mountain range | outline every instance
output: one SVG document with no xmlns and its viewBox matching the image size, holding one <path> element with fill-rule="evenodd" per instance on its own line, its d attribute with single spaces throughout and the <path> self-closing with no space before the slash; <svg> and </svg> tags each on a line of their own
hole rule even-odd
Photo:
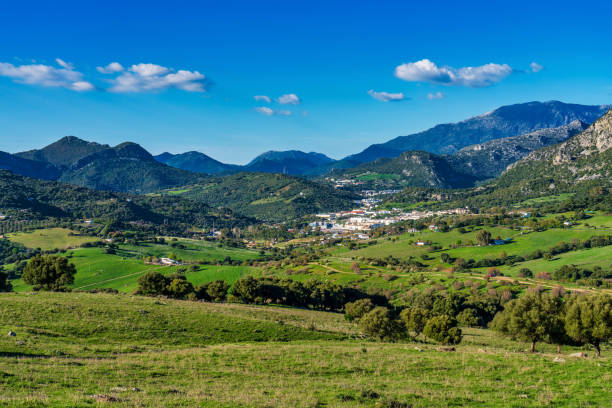
<svg viewBox="0 0 612 408">
<path fill-rule="evenodd" d="M 531 133 L 538 130 L 566 126 L 578 120 L 588 125 L 605 113 L 610 106 L 606 105 L 589 105 L 569 104 L 557 101 L 547 102 L 532 102 L 503 106 L 490 112 L 455 123 L 441 124 L 424 131 L 410 135 L 397 137 L 385 143 L 371 145 L 359 153 L 350 155 L 340 160 L 334 160 L 320 153 L 295 151 L 271 151 L 258 156 L 245 166 L 238 166 L 219 162 L 201 153 L 191 152 L 175 155 L 165 153 L 155 157 L 161 162 L 185 170 L 209 174 L 215 174 L 248 171 L 279 173 L 307 176 L 322 176 L 334 170 L 347 169 L 383 158 L 396 158 L 406 151 L 419 150 L 441 155 L 450 155 L 468 146 L 483 144 L 487 142 Z M 481 178 L 486 178 L 500 171 L 496 168 L 494 173 L 490 171 L 477 175 Z M 470 156 L 465 151 L 464 157 Z"/>
<path fill-rule="evenodd" d="M 506 167 L 541 148 L 565 141 L 582 131 L 606 111 L 607 106 L 587 106 L 550 101 L 511 105 L 453 124 L 443 124 L 413 135 L 399 137 L 382 144 L 373 145 L 362 152 L 337 161 L 317 152 L 285 151 L 270 151 L 262 154 L 243 166 L 222 163 L 202 153 L 193 151 L 181 154 L 164 153 L 154 157 L 138 144 L 127 142 L 114 147 L 82 140 L 73 136 L 65 137 L 41 149 L 12 154 L 0 152 L 0 169 L 10 170 L 14 173 L 46 180 L 54 180 L 94 189 L 143 194 L 189 185 L 201 186 L 195 190 L 217 191 L 224 197 L 239 193 L 243 195 L 239 205 L 230 200 L 214 198 L 214 194 L 204 194 L 211 205 L 226 205 L 238 208 L 242 204 L 270 200 L 268 188 L 276 188 L 280 185 L 276 178 L 262 176 L 250 178 L 235 173 L 280 173 L 313 177 L 324 174 L 336 177 L 360 178 L 384 185 L 447 188 L 469 187 L 499 176 Z M 284 201 L 306 209 L 336 208 L 335 204 L 327 207 L 311 202 L 304 206 L 303 196 L 281 196 Z M 314 194 L 333 194 L 334 190 L 326 191 L 324 184 L 300 185 L 299 192 L 320 187 Z M 262 190 L 262 194 L 244 195 L 240 183 L 251 183 L 251 187 Z M 335 195 L 327 201 L 347 204 L 351 198 Z M 254 211 L 260 214 L 271 214 L 274 205 L 263 211 Z M 250 215 L 247 205 L 241 210 Z M 295 214 L 304 212 L 294 208 Z"/>
<path fill-rule="evenodd" d="M 576 120 L 567 125 L 554 128 L 542 129 L 522 135 L 499 139 L 464 148 L 451 155 L 439 155 L 422 151 L 407 151 L 395 158 L 384 158 L 343 170 L 334 170 L 328 175 L 338 178 L 349 178 L 361 180 L 383 180 L 388 187 L 402 187 L 407 186 L 437 188 L 461 188 L 470 187 L 480 182 L 497 177 L 511 164 L 540 148 L 562 142 L 586 129 L 588 125 L 582 121 Z"/>
</svg>

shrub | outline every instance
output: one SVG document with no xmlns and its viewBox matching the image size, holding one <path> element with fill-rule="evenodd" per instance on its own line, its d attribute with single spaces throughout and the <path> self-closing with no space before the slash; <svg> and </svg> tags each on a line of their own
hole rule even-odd
<svg viewBox="0 0 612 408">
<path fill-rule="evenodd" d="M 457 321 L 447 315 L 441 315 L 439 316 L 435 316 L 428 320 L 423 332 L 426 336 L 440 343 L 453 345 L 461 343 L 462 337 L 462 333 L 460 329 L 456 327 Z"/>
<path fill-rule="evenodd" d="M 395 340 L 401 337 L 404 331 L 404 328 L 402 323 L 394 317 L 389 309 L 385 307 L 376 307 L 361 317 L 359 324 L 360 329 L 368 336 L 382 340 Z"/>
<path fill-rule="evenodd" d="M 523 278 L 531 278 L 533 277 L 533 273 L 530 269 L 526 268 L 521 268 L 518 273 L 518 277 Z"/>
<path fill-rule="evenodd" d="M 345 318 L 349 321 L 358 320 L 367 313 L 371 311 L 375 307 L 371 299 L 365 298 L 366 299 L 361 299 L 354 302 L 350 302 L 345 304 Z"/>
<path fill-rule="evenodd" d="M 74 282 L 74 276 L 76 273 L 76 267 L 72 264 L 64 257 L 48 255 L 43 256 L 37 255 L 30 260 L 24 269 L 22 276 L 24 282 L 33 285 L 38 289 L 57 291 L 66 290 L 66 287 Z"/>
</svg>

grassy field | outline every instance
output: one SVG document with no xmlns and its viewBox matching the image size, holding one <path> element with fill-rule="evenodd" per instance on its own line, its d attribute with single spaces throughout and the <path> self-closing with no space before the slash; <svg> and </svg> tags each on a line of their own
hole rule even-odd
<svg viewBox="0 0 612 408">
<path fill-rule="evenodd" d="M 87 236 L 82 236 L 75 232 L 68 229 L 60 228 L 48 228 L 25 233 L 16 233 L 8 235 L 8 239 L 21 244 L 29 248 L 46 250 L 59 249 L 74 248 L 78 247 L 84 243 L 98 241 L 98 238 Z"/>
<path fill-rule="evenodd" d="M 77 272 L 72 288 L 80 290 L 89 290 L 103 288 L 109 288 L 128 293 L 136 290 L 138 277 L 149 271 L 157 271 L 167 275 L 177 271 L 177 267 L 171 266 L 146 265 L 140 260 L 105 254 L 103 250 L 97 248 L 75 249 L 69 262 L 76 264 Z M 197 272 L 187 271 L 186 276 L 189 281 L 196 285 L 219 279 L 232 283 L 242 276 L 253 272 L 251 267 L 244 266 L 212 265 L 202 265 Z M 31 287 L 20 280 L 12 280 L 14 290 L 18 292 L 30 290 Z"/>
<path fill-rule="evenodd" d="M 87 407 L 91 406 L 190 407 L 436 407 L 463 406 L 500 407 L 579 406 L 606 407 L 612 399 L 612 364 L 609 348 L 604 349 L 601 359 L 563 357 L 563 362 L 556 362 L 552 345 L 539 345 L 540 354 L 532 355 L 524 352 L 528 345 L 503 338 L 488 330 L 467 329 L 465 339 L 455 352 L 443 352 L 436 345 L 422 342 L 378 343 L 356 338 L 356 329 L 339 314 L 270 307 L 176 301 L 118 295 L 73 293 L 61 294 L 0 294 L 0 401 L 1 406 Z M 10 330 L 16 331 L 16 338 L 3 335 Z M 576 350 L 568 347 L 565 355 Z"/>
</svg>

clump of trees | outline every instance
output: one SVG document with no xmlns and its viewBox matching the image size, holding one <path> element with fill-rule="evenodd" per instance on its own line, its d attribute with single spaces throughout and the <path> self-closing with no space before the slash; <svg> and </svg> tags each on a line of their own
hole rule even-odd
<svg viewBox="0 0 612 408">
<path fill-rule="evenodd" d="M 374 339 L 392 341 L 408 337 L 416 338 L 422 333 L 428 338 L 443 344 L 458 344 L 462 338 L 462 332 L 457 326 L 457 320 L 445 314 L 439 315 L 425 309 L 417 307 L 403 309 L 398 315 L 397 310 L 381 306 L 375 306 L 368 298 L 345 304 L 345 318 L 350 321 L 356 321 L 362 333 Z"/>
<path fill-rule="evenodd" d="M 30 260 L 25 267 L 22 274 L 22 280 L 26 283 L 34 286 L 34 290 L 64 291 L 69 290 L 68 286 L 74 282 L 74 276 L 76 273 L 76 268 L 73 263 L 69 263 L 67 258 L 59 256 L 47 255 L 37 255 Z"/>
<path fill-rule="evenodd" d="M 4 272 L 0 266 L 0 292 L 8 292 L 12 291 L 12 285 L 8 278 L 8 273 Z"/>
<path fill-rule="evenodd" d="M 230 286 L 224 280 L 217 280 L 203 284 L 195 288 L 186 278 L 185 275 L 178 273 L 171 274 L 166 276 L 158 272 L 147 272 L 138 279 L 138 286 L 137 293 L 142 295 L 151 296 L 165 296 L 177 299 L 198 300 L 202 300 L 220 302 L 225 300 Z"/>
<path fill-rule="evenodd" d="M 601 352 L 600 344 L 612 339 L 612 298 L 605 295 L 575 295 L 566 299 L 551 293 L 544 293 L 537 291 L 530 291 L 519 298 L 509 302 L 502 312 L 498 313 L 492 323 L 490 327 L 514 338 L 520 339 L 531 343 L 530 351 L 535 352 L 537 342 L 543 341 L 558 345 L 565 344 L 592 344 L 598 357 Z"/>
</svg>

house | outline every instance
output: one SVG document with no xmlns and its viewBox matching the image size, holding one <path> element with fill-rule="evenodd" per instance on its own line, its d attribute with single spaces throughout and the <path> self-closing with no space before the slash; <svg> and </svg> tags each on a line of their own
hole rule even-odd
<svg viewBox="0 0 612 408">
<path fill-rule="evenodd" d="M 83 222 L 87 225 L 91 225 L 93 224 L 93 220 L 91 219 L 87 219 Z"/>
<path fill-rule="evenodd" d="M 429 230 L 432 231 L 436 232 L 439 231 L 439 227 L 436 225 L 433 224 L 429 226 Z"/>
<path fill-rule="evenodd" d="M 362 240 L 366 240 L 370 238 L 368 234 L 359 233 L 355 235 L 357 239 Z"/>
<path fill-rule="evenodd" d="M 419 246 L 424 246 L 427 244 L 424 242 L 419 240 L 419 241 L 416 242 L 416 245 Z"/>
<path fill-rule="evenodd" d="M 159 262 L 163 265 L 171 266 L 175 265 L 179 265 L 179 263 L 177 261 L 170 258 L 161 258 Z"/>
</svg>

